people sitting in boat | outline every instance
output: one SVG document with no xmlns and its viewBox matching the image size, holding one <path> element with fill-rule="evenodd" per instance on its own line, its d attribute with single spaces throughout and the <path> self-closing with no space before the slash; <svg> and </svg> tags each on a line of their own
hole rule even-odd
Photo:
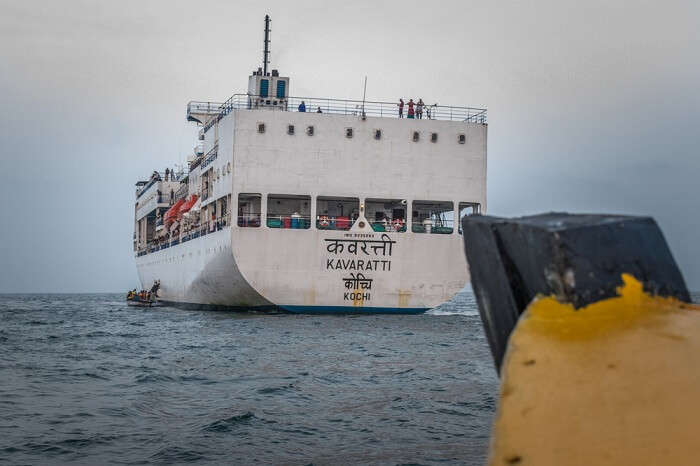
<svg viewBox="0 0 700 466">
<path fill-rule="evenodd" d="M 304 101 L 302 101 L 298 107 L 298 111 L 301 112 L 306 112 L 306 109 Z"/>
</svg>

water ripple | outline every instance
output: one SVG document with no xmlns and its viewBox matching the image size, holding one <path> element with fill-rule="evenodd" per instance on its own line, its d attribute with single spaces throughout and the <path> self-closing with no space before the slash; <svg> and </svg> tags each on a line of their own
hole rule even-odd
<svg viewBox="0 0 700 466">
<path fill-rule="evenodd" d="M 484 461 L 491 418 L 496 406 L 497 380 L 472 293 L 461 293 L 455 300 L 421 316 L 368 315 L 333 316 L 187 311 L 169 308 L 137 310 L 124 306 L 121 295 L 0 295 L 0 341 L 4 348 L 0 358 L 0 460 L 12 464 L 78 463 L 83 464 L 179 464 L 184 463 L 223 464 L 435 464 L 439 463 L 478 464 Z"/>
</svg>

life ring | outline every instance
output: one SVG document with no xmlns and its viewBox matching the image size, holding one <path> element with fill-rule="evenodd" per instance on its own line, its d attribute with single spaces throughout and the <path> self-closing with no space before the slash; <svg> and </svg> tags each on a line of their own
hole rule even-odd
<svg viewBox="0 0 700 466">
<path fill-rule="evenodd" d="M 328 228 L 330 224 L 329 218 L 326 216 L 324 215 L 319 218 L 319 226 L 323 228 Z"/>
</svg>

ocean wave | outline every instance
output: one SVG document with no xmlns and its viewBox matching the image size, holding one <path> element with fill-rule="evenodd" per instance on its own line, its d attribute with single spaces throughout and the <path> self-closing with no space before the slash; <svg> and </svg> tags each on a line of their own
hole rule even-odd
<svg viewBox="0 0 700 466">
<path fill-rule="evenodd" d="M 238 426 L 249 422 L 256 417 L 250 412 L 246 412 L 246 413 L 229 417 L 215 421 L 202 427 L 202 431 L 209 432 L 215 432 L 219 433 L 224 432 L 229 432 Z"/>
</svg>

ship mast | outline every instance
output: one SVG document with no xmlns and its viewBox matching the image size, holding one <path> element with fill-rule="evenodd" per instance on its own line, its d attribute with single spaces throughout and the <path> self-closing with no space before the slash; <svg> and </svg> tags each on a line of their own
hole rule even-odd
<svg viewBox="0 0 700 466">
<path fill-rule="evenodd" d="M 267 76 L 269 72 L 267 72 L 269 61 L 269 43 L 270 41 L 269 36 L 270 30 L 269 26 L 270 22 L 270 18 L 268 14 L 265 17 L 265 30 L 264 41 L 263 64 L 263 76 Z"/>
</svg>

